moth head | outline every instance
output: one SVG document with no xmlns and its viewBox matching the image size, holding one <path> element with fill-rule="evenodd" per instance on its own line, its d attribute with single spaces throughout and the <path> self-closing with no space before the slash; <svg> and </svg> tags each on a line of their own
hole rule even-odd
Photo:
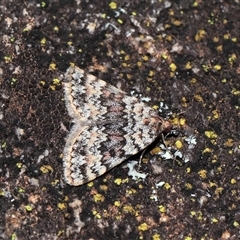
<svg viewBox="0 0 240 240">
<path fill-rule="evenodd" d="M 152 125 L 155 129 L 155 131 L 159 134 L 161 133 L 166 134 L 171 131 L 172 127 L 172 125 L 169 121 L 165 120 L 160 117 L 152 117 L 148 119 L 148 122 L 146 118 L 146 124 L 148 124 Z"/>
<path fill-rule="evenodd" d="M 171 122 L 170 122 L 167 120 L 160 119 L 162 120 L 161 125 L 161 133 L 166 134 L 170 132 L 171 132 L 173 126 L 172 126 Z"/>
</svg>

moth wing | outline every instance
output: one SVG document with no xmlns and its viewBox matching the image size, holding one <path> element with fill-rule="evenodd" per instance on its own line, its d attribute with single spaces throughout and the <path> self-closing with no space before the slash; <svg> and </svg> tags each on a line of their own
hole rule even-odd
<svg viewBox="0 0 240 240">
<path fill-rule="evenodd" d="M 73 118 L 73 121 L 84 121 L 89 123 L 90 126 L 92 122 L 103 122 L 115 120 L 135 121 L 139 123 L 142 119 L 152 117 L 158 117 L 158 113 L 134 96 L 129 96 L 123 91 L 90 74 L 86 74 L 83 70 L 77 67 L 71 67 L 66 71 L 64 85 L 66 105 L 70 116 Z"/>
<path fill-rule="evenodd" d="M 145 125 L 137 124 L 139 126 L 135 128 L 136 122 L 119 122 L 117 123 L 113 123 L 102 125 L 83 126 L 80 124 L 75 124 L 67 138 L 66 145 L 65 145 L 63 161 L 64 165 L 64 174 L 65 180 L 68 184 L 76 186 L 81 185 L 90 181 L 103 174 L 107 171 L 120 164 L 130 156 L 135 154 L 149 145 L 157 137 L 155 129 L 152 129 Z"/>
<path fill-rule="evenodd" d="M 123 109 L 125 106 L 121 100 L 126 93 L 117 88 L 94 76 L 86 73 L 81 69 L 77 67 L 70 67 L 67 71 L 65 75 L 64 87 L 66 104 L 69 114 L 74 120 L 79 119 L 82 121 L 101 121 L 106 120 L 107 115 L 110 107 L 113 102 L 118 109 Z M 114 115 L 117 116 L 118 114 Z"/>
</svg>

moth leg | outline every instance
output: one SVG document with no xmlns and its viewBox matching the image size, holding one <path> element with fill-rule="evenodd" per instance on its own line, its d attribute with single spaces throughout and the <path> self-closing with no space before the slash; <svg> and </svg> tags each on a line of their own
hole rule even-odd
<svg viewBox="0 0 240 240">
<path fill-rule="evenodd" d="M 147 148 L 145 148 L 142 152 L 138 162 L 138 168 L 137 170 L 139 173 L 140 169 L 142 160 L 146 152 Z"/>
</svg>

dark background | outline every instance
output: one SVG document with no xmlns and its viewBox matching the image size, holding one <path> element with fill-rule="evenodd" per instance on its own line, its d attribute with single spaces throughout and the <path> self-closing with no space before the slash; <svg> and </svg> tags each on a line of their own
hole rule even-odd
<svg viewBox="0 0 240 240">
<path fill-rule="evenodd" d="M 239 137 L 240 73 L 239 56 L 240 14 L 238 1 L 113 1 L 1 1 L 0 12 L 0 198 L 0 239 L 193 239 L 238 239 L 240 235 L 239 231 L 240 217 L 239 205 L 240 195 L 239 158 L 240 146 Z M 150 98 L 149 106 L 157 106 L 162 102 L 170 108 L 161 115 L 169 118 L 181 133 L 166 142 L 172 150 L 180 146 L 175 141 L 180 140 L 183 145 L 180 150 L 184 155 L 183 159 L 162 160 L 154 151 L 147 153 L 140 169 L 149 175 L 146 179 L 137 181 L 128 176 L 128 171 L 125 163 L 87 185 L 76 187 L 67 186 L 62 179 L 62 153 L 67 133 L 71 126 L 71 120 L 66 112 L 62 86 L 63 75 L 71 63 L 88 71 L 130 94 L 134 89 L 134 94 Z M 184 139 L 193 134 L 197 139 L 197 145 L 191 150 Z M 165 184 L 161 188 L 155 185 L 161 181 Z"/>
</svg>

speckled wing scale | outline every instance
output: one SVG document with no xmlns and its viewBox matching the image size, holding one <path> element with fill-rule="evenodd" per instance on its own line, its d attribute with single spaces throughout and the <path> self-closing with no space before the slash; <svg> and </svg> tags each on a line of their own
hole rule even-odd
<svg viewBox="0 0 240 240">
<path fill-rule="evenodd" d="M 122 162 L 130 156 L 135 154 L 142 150 L 152 143 L 161 132 L 170 127 L 170 123 L 159 117 L 155 111 L 136 98 L 131 96 L 127 96 L 126 93 L 103 81 L 90 74 L 86 74 L 82 69 L 75 67 L 70 67 L 66 73 L 64 83 L 65 99 L 68 112 L 74 124 L 67 138 L 63 156 L 65 182 L 75 186 L 81 185 L 94 179 Z"/>
</svg>

